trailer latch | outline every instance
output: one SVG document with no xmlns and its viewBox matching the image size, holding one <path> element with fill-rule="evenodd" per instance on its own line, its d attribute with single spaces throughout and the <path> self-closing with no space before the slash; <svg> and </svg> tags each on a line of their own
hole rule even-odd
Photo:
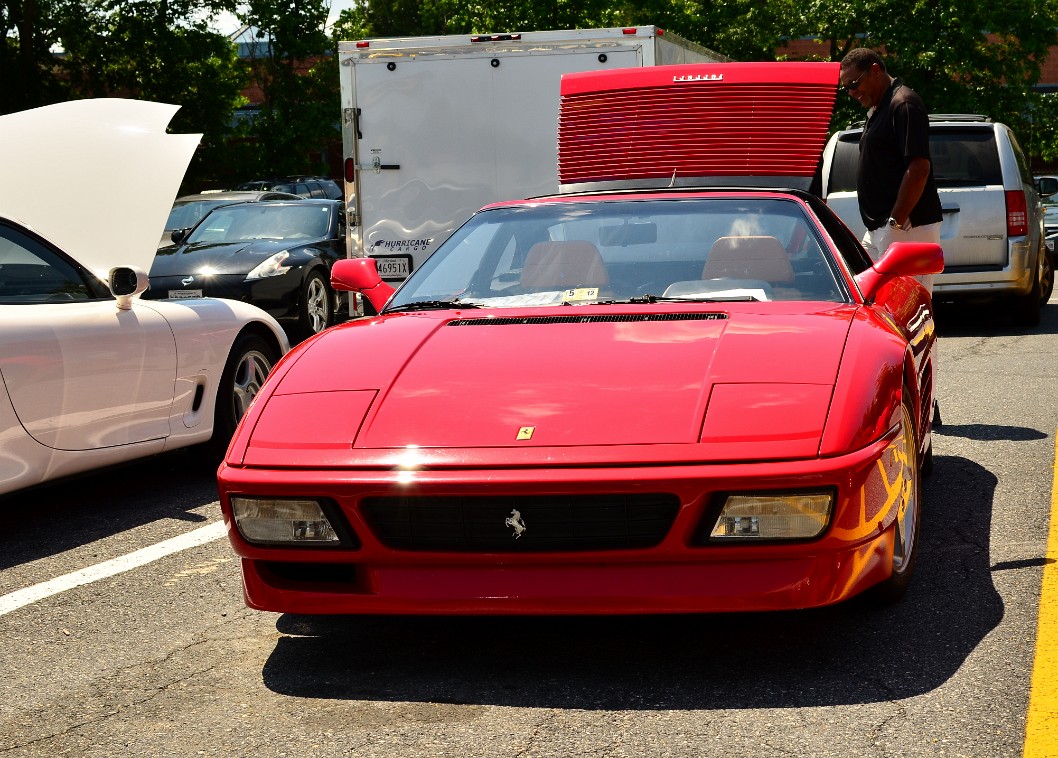
<svg viewBox="0 0 1058 758">
<path fill-rule="evenodd" d="M 361 170 L 372 170 L 376 173 L 379 173 L 383 170 L 400 170 L 400 164 L 383 164 L 380 157 L 375 156 L 370 164 L 359 163 L 357 167 Z"/>
</svg>

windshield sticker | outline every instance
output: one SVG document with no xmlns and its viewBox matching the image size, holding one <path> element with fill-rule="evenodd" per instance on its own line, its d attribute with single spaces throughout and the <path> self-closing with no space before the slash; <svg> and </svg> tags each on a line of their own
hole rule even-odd
<svg viewBox="0 0 1058 758">
<path fill-rule="evenodd" d="M 599 289 L 595 287 L 591 288 L 580 288 L 565 290 L 562 294 L 562 302 L 574 302 L 597 301 L 599 296 Z"/>
</svg>

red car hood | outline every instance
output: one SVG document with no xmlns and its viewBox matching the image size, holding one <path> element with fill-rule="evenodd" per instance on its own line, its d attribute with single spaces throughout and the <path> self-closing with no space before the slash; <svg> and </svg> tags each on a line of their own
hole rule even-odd
<svg viewBox="0 0 1058 758">
<path fill-rule="evenodd" d="M 407 314 L 354 323 L 328 331 L 308 345 L 282 377 L 252 433 L 245 463 L 252 465 L 281 461 L 294 450 L 375 450 L 384 449 L 563 448 L 571 446 L 696 445 L 702 455 L 731 455 L 733 445 L 751 443 L 759 457 L 816 456 L 854 306 L 792 303 L 736 304 L 721 314 L 701 312 L 688 319 L 686 309 L 656 310 L 649 321 L 634 309 L 540 309 L 488 318 L 481 312 Z"/>
</svg>

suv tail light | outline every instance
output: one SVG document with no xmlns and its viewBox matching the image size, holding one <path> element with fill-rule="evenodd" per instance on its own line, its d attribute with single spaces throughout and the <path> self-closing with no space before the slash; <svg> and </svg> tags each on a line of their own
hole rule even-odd
<svg viewBox="0 0 1058 758">
<path fill-rule="evenodd" d="M 1028 231 L 1027 222 L 1027 203 L 1025 194 L 1023 190 L 1009 190 L 1005 192 L 1007 219 L 1007 236 L 1012 237 L 1026 235 Z"/>
</svg>

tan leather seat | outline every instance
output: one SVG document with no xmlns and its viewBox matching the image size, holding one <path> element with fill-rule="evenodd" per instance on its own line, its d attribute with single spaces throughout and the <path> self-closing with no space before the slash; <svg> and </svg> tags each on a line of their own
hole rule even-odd
<svg viewBox="0 0 1058 758">
<path fill-rule="evenodd" d="M 780 242 L 773 236 L 728 236 L 717 239 L 713 245 L 704 266 L 702 274 L 702 279 L 716 279 L 725 278 L 761 280 L 773 284 L 786 284 L 794 281 L 794 272 L 787 254 Z"/>
<path fill-rule="evenodd" d="M 529 290 L 568 289 L 583 287 L 603 287 L 609 283 L 609 277 L 601 256 L 596 247 L 592 243 L 581 241 L 552 241 L 537 243 L 529 250 L 520 277 L 522 287 Z"/>
</svg>

